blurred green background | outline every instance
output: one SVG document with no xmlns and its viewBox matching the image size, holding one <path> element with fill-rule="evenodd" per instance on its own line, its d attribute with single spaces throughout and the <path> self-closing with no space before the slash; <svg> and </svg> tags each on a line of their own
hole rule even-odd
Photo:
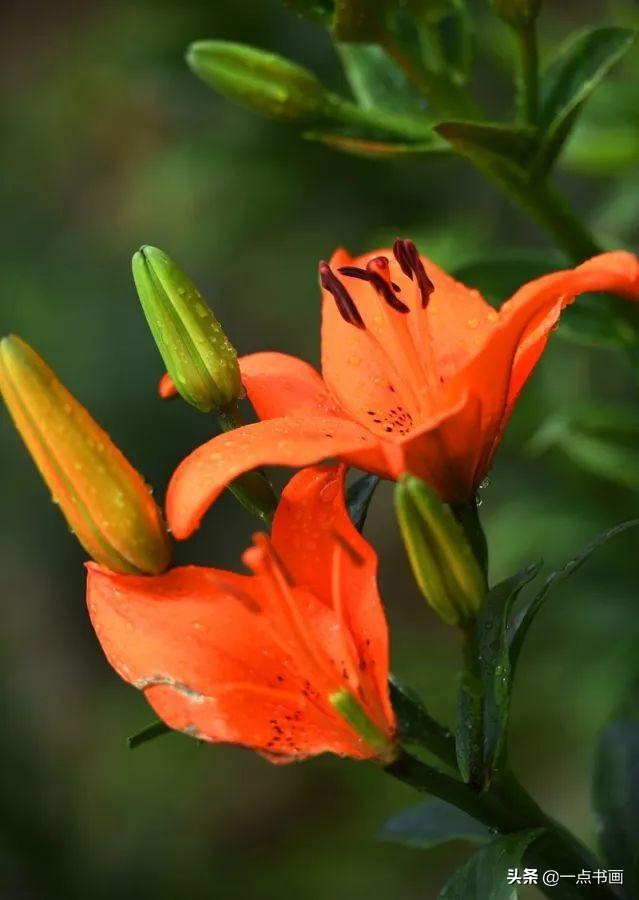
<svg viewBox="0 0 639 900">
<path fill-rule="evenodd" d="M 436 260 L 452 268 L 500 248 L 535 247 L 557 255 L 543 237 L 460 161 L 376 163 L 340 156 L 300 140 L 294 129 L 250 115 L 211 94 L 184 66 L 183 51 L 193 38 L 220 37 L 266 46 L 309 66 L 334 88 L 342 84 L 334 52 L 322 31 L 282 10 L 276 0 L 156 0 L 72 3 L 31 0 L 4 5 L 0 81 L 2 111 L 1 328 L 33 343 L 162 495 L 173 466 L 211 432 L 213 423 L 182 403 L 161 404 L 154 390 L 162 368 L 133 291 L 128 259 L 143 241 L 166 249 L 198 281 L 240 352 L 278 348 L 318 362 L 316 262 L 340 243 L 357 252 L 407 234 Z M 301 900 L 383 897 L 429 900 L 466 851 L 462 846 L 431 854 L 375 843 L 376 830 L 389 815 L 417 798 L 370 766 L 327 758 L 280 769 L 243 750 L 205 746 L 175 734 L 130 752 L 124 739 L 153 718 L 143 699 L 108 668 L 88 623 L 83 600 L 83 555 L 52 504 L 5 413 L 0 416 L 2 448 L 0 685 L 4 724 L 0 748 L 0 896 L 5 900 L 277 898 L 284 892 Z M 637 673 L 636 537 L 629 533 L 604 549 L 548 604 L 527 645 L 515 698 L 513 742 L 514 763 L 537 798 L 589 841 L 595 836 L 587 805 L 594 736 Z M 633 402 L 636 390 L 627 361 L 610 351 L 582 349 L 555 337 L 545 360 L 524 394 L 483 497 L 482 513 L 490 536 L 495 578 L 542 556 L 549 565 L 563 562 L 596 532 L 637 513 L 637 493 L 579 470 L 558 450 L 533 458 L 526 446 L 545 417 L 584 401 Z M 566 191 L 609 245 L 635 245 L 639 234 L 639 115 L 636 102 L 639 52 L 636 47 L 594 98 L 566 154 L 560 177 Z M 377 493 L 367 532 L 380 552 L 382 588 L 392 626 L 393 669 L 420 690 L 434 714 L 451 723 L 458 662 L 457 637 L 431 614 L 413 587 L 393 521 L 391 489 L 386 485 Z M 235 567 L 255 523 L 226 495 L 207 518 L 196 538 L 178 549 L 178 559 Z M 482 3 L 471 4 L 482 39 L 474 83 L 496 116 L 512 107 L 509 34 Z M 583 23 L 639 24 L 635 2 L 548 3 L 541 22 L 544 48 Z"/>
</svg>

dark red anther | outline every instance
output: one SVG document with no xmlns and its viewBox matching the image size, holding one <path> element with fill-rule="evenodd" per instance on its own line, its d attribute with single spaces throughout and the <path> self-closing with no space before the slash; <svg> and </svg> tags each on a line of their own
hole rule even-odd
<svg viewBox="0 0 639 900">
<path fill-rule="evenodd" d="M 390 279 L 387 257 L 378 257 L 368 262 L 366 269 L 353 266 L 344 266 L 339 269 L 340 274 L 369 282 L 378 294 L 395 310 L 402 313 L 406 313 L 410 311 L 409 307 L 396 297 L 394 290 L 397 286 L 393 285 Z"/>
<path fill-rule="evenodd" d="M 393 250 L 394 255 L 403 273 L 412 280 L 415 277 L 421 296 L 422 304 L 422 308 L 426 308 L 431 294 L 434 290 L 434 286 L 427 274 L 422 262 L 415 244 L 411 241 L 407 239 L 398 239 L 394 242 Z"/>
<path fill-rule="evenodd" d="M 365 324 L 350 294 L 325 261 L 321 261 L 319 265 L 320 285 L 334 297 L 338 310 L 346 322 L 360 329 L 365 329 Z"/>
</svg>

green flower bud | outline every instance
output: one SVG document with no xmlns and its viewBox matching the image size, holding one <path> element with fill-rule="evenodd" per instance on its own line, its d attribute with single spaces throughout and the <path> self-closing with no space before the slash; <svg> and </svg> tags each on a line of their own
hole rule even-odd
<svg viewBox="0 0 639 900">
<path fill-rule="evenodd" d="M 134 255 L 132 265 L 134 281 L 148 323 L 169 374 L 177 390 L 187 402 L 204 412 L 228 409 L 243 394 L 237 355 L 217 320 L 190 279 L 159 249 L 145 245 Z"/>
<path fill-rule="evenodd" d="M 160 512 L 140 474 L 133 468 L 104 431 L 58 379 L 48 365 L 20 338 L 11 335 L 0 342 L 0 389 L 13 420 L 42 476 L 80 543 L 94 560 L 115 572 L 135 574 L 159 574 L 170 564 L 171 546 Z"/>
<path fill-rule="evenodd" d="M 206 83 L 225 96 L 259 113 L 275 118 L 312 120 L 323 119 L 330 97 L 320 82 L 310 71 L 277 55 L 242 44 L 220 41 L 198 41 L 190 46 L 187 53 L 187 62 L 194 73 Z"/>
<path fill-rule="evenodd" d="M 492 0 L 493 7 L 498 16 L 514 28 L 517 29 L 527 28 L 534 23 L 540 13 L 542 4 L 542 0 Z"/>
<path fill-rule="evenodd" d="M 402 535 L 415 578 L 425 598 L 447 624 L 456 625 L 463 624 L 476 615 L 481 607 L 487 591 L 485 576 L 466 538 L 462 528 L 455 518 L 449 506 L 442 501 L 438 494 L 416 476 L 403 476 L 397 485 L 395 495 L 396 511 Z"/>
</svg>

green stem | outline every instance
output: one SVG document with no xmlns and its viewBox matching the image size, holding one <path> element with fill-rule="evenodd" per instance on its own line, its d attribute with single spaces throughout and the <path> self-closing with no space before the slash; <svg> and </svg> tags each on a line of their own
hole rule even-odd
<svg viewBox="0 0 639 900">
<path fill-rule="evenodd" d="M 228 486 L 230 490 L 246 510 L 268 524 L 271 523 L 278 499 L 265 475 L 259 468 L 237 478 Z M 222 430 L 226 432 L 231 431 L 243 425 L 237 406 L 234 405 L 216 414 Z"/>
<path fill-rule="evenodd" d="M 484 694 L 478 647 L 478 632 L 477 621 L 474 617 L 461 626 L 463 669 L 458 701 L 457 746 L 457 755 L 460 770 L 472 788 L 481 789 L 484 779 L 483 749 L 484 737 Z"/>
<path fill-rule="evenodd" d="M 489 561 L 487 540 L 481 523 L 476 499 L 473 498 L 465 504 L 452 507 L 453 512 L 457 520 L 462 527 L 467 540 L 482 568 L 488 583 L 488 567 Z"/>
<path fill-rule="evenodd" d="M 541 872 L 552 869 L 562 874 L 576 874 L 583 869 L 592 870 L 599 867 L 589 850 L 562 826 L 544 813 L 534 800 L 510 773 L 504 775 L 498 789 L 480 794 L 461 782 L 435 770 L 403 751 L 395 762 L 384 769 L 388 774 L 420 791 L 438 797 L 464 811 L 494 831 L 503 834 L 534 828 L 544 828 L 544 834 L 527 850 L 526 863 L 537 868 Z M 540 884 L 539 889 L 548 896 L 565 900 L 578 900 L 584 895 L 571 879 L 561 879 L 558 886 L 546 889 Z M 591 885 L 588 896 L 598 900 L 612 900 L 617 896 L 604 885 Z"/>
<path fill-rule="evenodd" d="M 577 264 L 603 251 L 601 247 L 560 193 L 550 183 L 529 181 L 519 172 L 516 176 L 504 168 L 491 171 L 482 169 L 485 175 L 535 220 L 540 227 L 548 233 L 565 253 L 573 264 Z"/>
<path fill-rule="evenodd" d="M 467 160 L 535 221 L 567 255 L 574 265 L 602 252 L 602 248 L 562 196 L 549 183 L 529 179 L 526 173 L 507 161 L 500 162 L 496 157 L 490 159 L 474 155 Z M 388 35 L 382 45 L 437 114 L 448 117 L 472 118 L 477 115 L 476 105 L 466 92 L 444 79 L 421 70 Z M 536 33 L 530 28 L 522 45 L 522 86 L 526 84 L 526 117 L 537 116 L 539 102 L 537 49 Z"/>
<path fill-rule="evenodd" d="M 520 68 L 519 77 L 519 101 L 521 118 L 527 125 L 536 125 L 538 120 L 539 104 L 539 58 L 536 27 L 534 21 L 527 26 L 516 30 L 519 47 Z"/>
</svg>

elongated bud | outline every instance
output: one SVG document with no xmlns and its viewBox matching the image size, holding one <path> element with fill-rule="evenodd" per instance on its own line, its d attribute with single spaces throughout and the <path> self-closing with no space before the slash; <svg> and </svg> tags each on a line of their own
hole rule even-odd
<svg viewBox="0 0 639 900">
<path fill-rule="evenodd" d="M 329 101 L 329 95 L 317 78 L 308 70 L 277 55 L 243 44 L 212 40 L 195 42 L 189 47 L 186 58 L 189 66 L 200 79 L 223 95 L 257 112 L 270 117 L 297 120 L 315 120 L 322 118 Z"/>
<path fill-rule="evenodd" d="M 330 695 L 329 701 L 340 717 L 344 719 L 361 739 L 373 750 L 380 761 L 385 765 L 389 765 L 397 758 L 398 750 L 396 743 L 373 722 L 358 701 L 349 690 L 343 688 Z"/>
<path fill-rule="evenodd" d="M 159 574 L 170 564 L 171 546 L 160 512 L 140 474 L 134 469 L 104 431 L 64 386 L 40 356 L 18 337 L 10 336 L 0 341 L 0 388 L 13 420 L 47 485 L 80 543 L 94 560 L 116 572 L 139 574 Z"/>
<path fill-rule="evenodd" d="M 134 281 L 147 321 L 170 376 L 177 390 L 186 401 L 201 411 L 223 410 L 231 406 L 243 393 L 236 353 L 217 320 L 196 287 L 165 253 L 154 247 L 144 246 L 134 255 L 132 263 Z"/>
<path fill-rule="evenodd" d="M 515 29 L 527 28 L 535 22 L 541 10 L 542 0 L 492 0 L 493 7 L 498 16 L 501 18 Z"/>
<path fill-rule="evenodd" d="M 397 485 L 395 495 L 396 510 L 402 535 L 416 580 L 424 596 L 445 622 L 452 625 L 463 624 L 479 611 L 487 590 L 484 574 L 460 526 L 449 507 L 426 483 L 414 476 L 404 476 Z"/>
</svg>

